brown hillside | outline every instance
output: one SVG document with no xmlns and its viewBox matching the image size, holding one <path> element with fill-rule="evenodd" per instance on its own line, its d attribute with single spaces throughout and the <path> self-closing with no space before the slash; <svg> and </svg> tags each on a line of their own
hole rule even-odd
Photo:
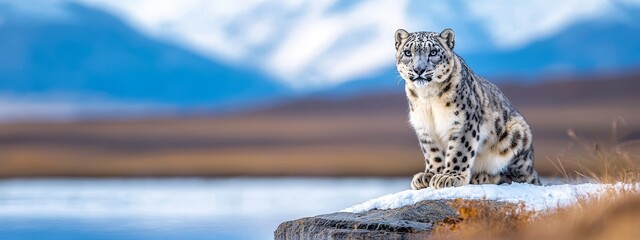
<svg viewBox="0 0 640 240">
<path fill-rule="evenodd" d="M 253 112 L 224 117 L 182 117 L 128 121 L 97 121 L 70 123 L 17 123 L 0 125 L 0 177 L 63 176 L 260 176 L 270 175 L 337 176 L 409 176 L 423 167 L 415 137 L 407 122 L 407 106 L 402 92 L 392 94 L 370 95 L 344 100 L 307 99 Z M 605 139 L 611 132 L 611 123 L 619 117 L 627 122 L 620 135 L 623 140 L 640 139 L 640 72 L 612 77 L 596 76 L 589 79 L 563 79 L 536 85 L 502 85 L 502 89 L 531 124 L 534 132 L 537 166 L 542 174 L 557 174 L 556 170 L 549 161 L 569 150 L 572 144 L 566 133 L 570 128 L 590 139 Z"/>
</svg>

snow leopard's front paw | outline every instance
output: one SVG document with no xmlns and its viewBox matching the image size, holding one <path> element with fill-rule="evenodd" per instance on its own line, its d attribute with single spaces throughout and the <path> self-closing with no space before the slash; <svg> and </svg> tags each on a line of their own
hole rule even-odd
<svg viewBox="0 0 640 240">
<path fill-rule="evenodd" d="M 462 186 L 467 184 L 464 177 L 460 175 L 444 174 L 436 174 L 431 178 L 430 183 L 430 187 L 437 189 L 449 187 L 457 187 Z"/>
<path fill-rule="evenodd" d="M 413 190 L 417 190 L 429 187 L 429 182 L 434 174 L 431 173 L 420 172 L 414 175 L 411 183 L 411 187 Z"/>
</svg>

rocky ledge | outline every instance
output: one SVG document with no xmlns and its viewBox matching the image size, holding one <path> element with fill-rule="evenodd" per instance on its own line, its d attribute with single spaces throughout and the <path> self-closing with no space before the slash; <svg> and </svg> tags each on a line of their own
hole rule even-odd
<svg viewBox="0 0 640 240">
<path fill-rule="evenodd" d="M 360 213 L 354 213 L 340 212 L 299 219 L 285 222 L 280 224 L 274 234 L 275 239 L 397 239 L 424 239 L 438 222 L 453 218 L 457 218 L 456 210 L 452 209 L 448 204 L 449 200 L 430 200 L 418 202 L 416 204 L 394 209 L 380 210 L 375 209 Z"/>
</svg>

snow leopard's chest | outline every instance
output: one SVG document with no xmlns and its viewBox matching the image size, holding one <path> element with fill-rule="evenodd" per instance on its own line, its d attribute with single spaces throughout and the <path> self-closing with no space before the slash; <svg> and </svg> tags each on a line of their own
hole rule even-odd
<svg viewBox="0 0 640 240">
<path fill-rule="evenodd" d="M 454 123 L 452 108 L 446 106 L 447 102 L 438 97 L 431 97 L 429 98 L 419 98 L 416 105 L 410 115 L 410 123 L 418 134 L 425 134 L 431 136 L 435 142 L 439 145 L 443 146 L 446 142 L 450 134 L 449 132 Z"/>
</svg>

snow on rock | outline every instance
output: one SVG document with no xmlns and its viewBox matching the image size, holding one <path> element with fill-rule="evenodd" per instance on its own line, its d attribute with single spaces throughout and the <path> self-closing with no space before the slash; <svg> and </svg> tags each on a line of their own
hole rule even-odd
<svg viewBox="0 0 640 240">
<path fill-rule="evenodd" d="M 522 201 L 529 210 L 543 210 L 549 208 L 561 207 L 569 205 L 575 202 L 579 196 L 592 195 L 602 193 L 608 189 L 631 189 L 640 190 L 640 184 L 627 184 L 623 183 L 611 184 L 601 184 L 587 183 L 574 185 L 570 184 L 543 186 L 519 183 L 512 184 L 494 185 L 468 185 L 460 187 L 439 189 L 428 188 L 420 190 L 408 190 L 384 196 L 341 210 L 341 212 L 349 212 L 358 213 L 374 209 L 391 209 L 413 204 L 425 200 L 454 199 L 458 198 L 467 199 L 477 199 L 492 200 L 516 203 Z"/>
</svg>

